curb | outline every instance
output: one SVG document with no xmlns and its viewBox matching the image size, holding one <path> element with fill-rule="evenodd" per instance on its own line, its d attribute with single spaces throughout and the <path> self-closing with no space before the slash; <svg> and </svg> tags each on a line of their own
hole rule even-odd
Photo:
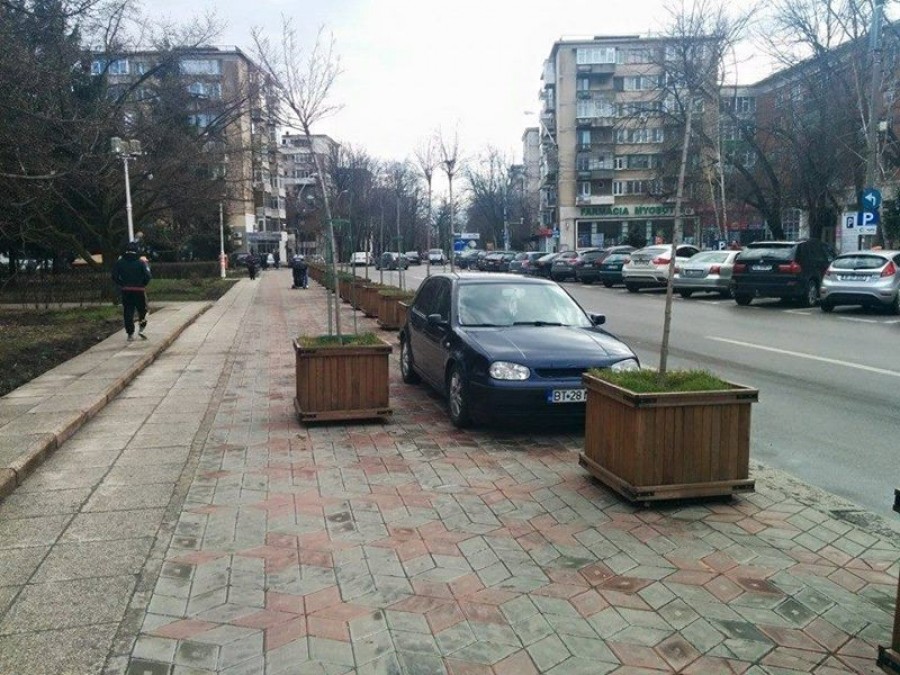
<svg viewBox="0 0 900 675">
<path fill-rule="evenodd" d="M 179 336 L 201 316 L 212 307 L 214 303 L 205 303 L 201 308 L 159 342 L 154 342 L 151 350 L 130 366 L 89 405 L 88 409 L 73 413 L 72 419 L 65 422 L 62 427 L 48 432 L 35 434 L 35 438 L 29 442 L 24 452 L 18 455 L 8 467 L 0 467 L 0 501 L 12 494 L 15 488 L 19 485 L 57 449 L 86 423 L 102 410 L 142 372 L 170 347 Z"/>
</svg>

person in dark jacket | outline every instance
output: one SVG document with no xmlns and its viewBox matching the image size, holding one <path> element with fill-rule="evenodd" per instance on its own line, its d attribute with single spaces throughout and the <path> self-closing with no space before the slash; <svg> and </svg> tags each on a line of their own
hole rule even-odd
<svg viewBox="0 0 900 675">
<path fill-rule="evenodd" d="M 253 281 L 256 277 L 258 266 L 258 260 L 255 254 L 251 254 L 246 261 L 246 265 L 248 270 L 249 278 Z"/>
<path fill-rule="evenodd" d="M 151 279 L 151 274 L 148 264 L 140 256 L 139 244 L 135 242 L 128 242 L 124 253 L 115 263 L 112 274 L 113 281 L 119 288 L 121 293 L 123 309 L 124 326 L 128 341 L 133 341 L 135 325 L 134 316 L 136 311 L 138 316 L 139 337 L 146 339 L 145 331 L 147 324 L 147 312 L 146 287 Z"/>
<path fill-rule="evenodd" d="M 291 265 L 293 277 L 293 284 L 292 288 L 308 288 L 308 279 L 307 275 L 308 271 L 308 266 L 303 255 L 294 255 L 291 260 Z"/>
</svg>

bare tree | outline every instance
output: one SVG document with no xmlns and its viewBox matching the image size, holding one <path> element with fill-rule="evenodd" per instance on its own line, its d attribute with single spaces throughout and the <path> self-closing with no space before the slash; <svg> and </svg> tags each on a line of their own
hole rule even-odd
<svg viewBox="0 0 900 675">
<path fill-rule="evenodd" d="M 426 276 L 430 276 L 431 267 L 430 256 L 430 250 L 432 246 L 433 219 L 432 204 L 432 184 L 434 171 L 438 164 L 438 154 L 433 135 L 421 142 L 415 152 L 416 163 L 426 182 L 427 188 L 426 244 Z"/>
<path fill-rule="evenodd" d="M 481 233 L 482 239 L 493 241 L 495 247 L 505 239 L 505 230 L 510 206 L 509 181 L 512 161 L 504 153 L 495 147 L 489 146 L 477 159 L 469 163 L 464 172 L 469 196 L 469 225 Z"/>
<path fill-rule="evenodd" d="M 303 51 L 292 20 L 282 15 L 282 28 L 280 42 L 275 47 L 259 26 L 250 30 L 255 54 L 268 77 L 283 109 L 283 123 L 287 126 L 299 126 L 312 149 L 312 129 L 322 120 L 338 112 L 342 107 L 330 101 L 332 88 L 341 71 L 339 56 L 335 52 L 334 36 L 325 39 L 324 30 L 320 29 L 312 49 L 307 53 Z M 325 210 L 330 274 L 336 274 L 334 229 L 325 169 L 318 153 L 312 152 Z M 333 303 L 334 333 L 341 338 L 340 305 L 328 292 L 329 304 Z M 329 307 L 328 332 L 332 333 L 332 308 Z"/>
<path fill-rule="evenodd" d="M 455 265 L 453 246 L 453 235 L 455 224 L 455 219 L 453 191 L 453 178 L 461 170 L 461 163 L 459 155 L 459 138 L 458 131 L 454 131 L 453 137 L 446 137 L 441 129 L 437 136 L 437 142 L 439 149 L 441 166 L 447 176 L 449 188 L 449 198 L 450 212 L 449 217 L 450 225 L 448 246 L 451 268 L 451 272 L 454 271 Z"/>
<path fill-rule="evenodd" d="M 665 108 L 680 117 L 683 130 L 676 183 L 674 224 L 666 292 L 665 311 L 658 377 L 661 384 L 666 378 L 672 312 L 673 286 L 677 246 L 681 243 L 685 179 L 689 164 L 696 115 L 718 116 L 719 112 L 719 76 L 726 51 L 731 49 L 746 26 L 749 15 L 732 18 L 723 5 L 718 5 L 715 0 L 693 0 L 690 6 L 683 4 L 669 8 L 671 23 L 665 41 L 663 68 L 665 80 Z"/>
</svg>

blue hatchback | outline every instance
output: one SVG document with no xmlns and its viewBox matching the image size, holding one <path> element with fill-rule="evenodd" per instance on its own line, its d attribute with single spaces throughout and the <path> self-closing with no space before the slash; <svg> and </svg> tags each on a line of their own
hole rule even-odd
<svg viewBox="0 0 900 675">
<path fill-rule="evenodd" d="M 580 378 L 589 368 L 638 369 L 638 358 L 626 344 L 600 327 L 605 321 L 604 315 L 588 315 L 567 292 L 554 282 L 534 278 L 477 274 L 442 274 L 425 279 L 410 306 L 406 323 L 400 331 L 400 365 L 404 383 L 415 383 L 424 380 L 447 398 L 451 422 L 461 428 L 473 422 L 544 418 L 575 418 L 584 416 L 586 394 Z"/>
</svg>

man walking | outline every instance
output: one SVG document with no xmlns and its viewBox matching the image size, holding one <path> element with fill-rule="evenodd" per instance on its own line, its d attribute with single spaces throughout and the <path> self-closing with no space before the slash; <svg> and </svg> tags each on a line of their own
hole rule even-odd
<svg viewBox="0 0 900 675">
<path fill-rule="evenodd" d="M 307 276 L 308 270 L 308 266 L 303 255 L 293 255 L 291 260 L 291 264 L 293 279 L 293 284 L 292 288 L 308 288 L 308 280 Z"/>
<path fill-rule="evenodd" d="M 137 311 L 138 318 L 139 336 L 143 339 L 147 339 L 145 332 L 147 324 L 147 312 L 146 287 L 152 278 L 148 264 L 139 257 L 139 243 L 132 241 L 127 244 L 124 253 L 116 262 L 112 274 L 112 279 L 119 288 L 121 293 L 123 310 L 124 325 L 128 342 L 133 341 L 135 328 L 134 315 Z"/>
</svg>

